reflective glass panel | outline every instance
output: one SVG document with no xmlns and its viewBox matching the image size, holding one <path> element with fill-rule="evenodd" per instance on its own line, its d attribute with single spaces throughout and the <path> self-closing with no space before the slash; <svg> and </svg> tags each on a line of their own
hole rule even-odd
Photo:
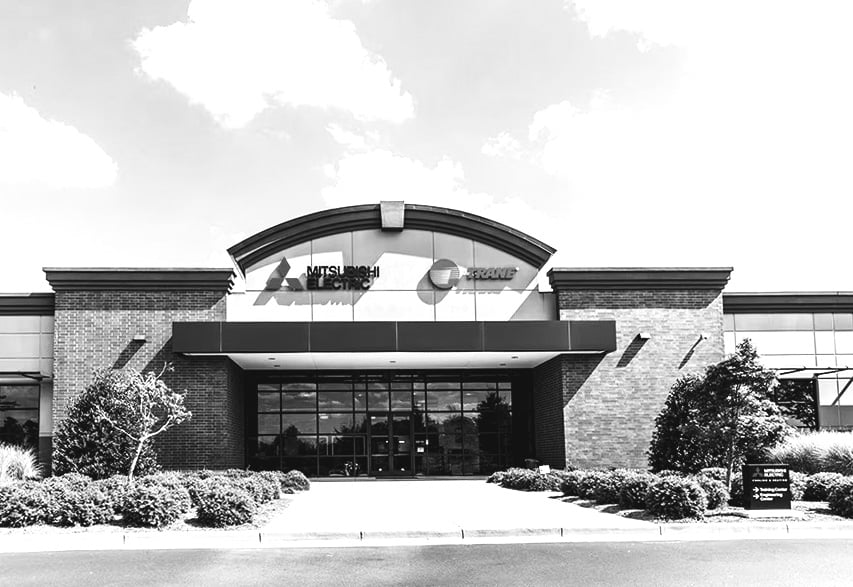
<svg viewBox="0 0 853 587">
<path fill-rule="evenodd" d="M 280 431 L 280 416 L 277 412 L 276 414 L 259 414 L 257 418 L 258 426 L 257 430 L 259 435 L 277 435 Z"/>
<path fill-rule="evenodd" d="M 389 408 L 389 392 L 385 391 L 368 391 L 368 406 L 369 410 L 387 411 Z"/>
<path fill-rule="evenodd" d="M 282 432 L 287 435 L 290 434 L 311 434 L 317 432 L 316 413 L 308 414 L 283 414 Z"/>
<path fill-rule="evenodd" d="M 461 395 L 460 391 L 429 391 L 427 394 L 427 407 L 429 411 L 446 410 L 461 410 Z"/>
<path fill-rule="evenodd" d="M 262 392 L 258 391 L 258 402 L 257 406 L 259 412 L 277 412 L 281 410 L 280 399 L 280 394 L 277 392 Z"/>
<path fill-rule="evenodd" d="M 325 411 L 352 411 L 353 407 L 353 396 L 351 391 L 318 391 L 318 401 L 319 409 Z"/>
<path fill-rule="evenodd" d="M 351 413 L 319 413 L 319 431 L 321 434 L 340 433 L 350 433 L 354 431 L 353 426 L 353 417 Z"/>
<path fill-rule="evenodd" d="M 316 392 L 298 391 L 284 391 L 282 395 L 283 397 L 283 409 L 288 410 L 293 410 L 316 411 Z"/>
<path fill-rule="evenodd" d="M 410 411 L 412 408 L 412 394 L 408 391 L 391 391 L 391 409 L 397 411 L 403 410 Z"/>
<path fill-rule="evenodd" d="M 317 437 L 312 435 L 307 436 L 285 435 L 282 440 L 283 448 L 283 454 L 286 456 L 312 456 L 317 454 L 318 446 Z"/>
</svg>

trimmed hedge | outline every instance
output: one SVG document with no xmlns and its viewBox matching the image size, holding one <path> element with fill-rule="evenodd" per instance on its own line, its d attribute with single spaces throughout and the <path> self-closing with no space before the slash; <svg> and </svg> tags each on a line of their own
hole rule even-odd
<svg viewBox="0 0 853 587">
<path fill-rule="evenodd" d="M 5 485 L 0 485 L 0 527 L 23 527 L 38 524 L 45 523 L 49 508 L 49 496 L 40 483 L 30 481 Z"/>
<path fill-rule="evenodd" d="M 588 472 L 581 470 L 575 470 L 573 471 L 568 471 L 563 477 L 560 485 L 560 489 L 564 495 L 571 496 L 578 496 L 579 492 L 580 482 L 584 479 Z"/>
<path fill-rule="evenodd" d="M 838 473 L 828 473 L 824 472 L 811 475 L 806 479 L 803 495 L 803 500 L 814 501 L 826 501 L 831 491 L 838 483 L 844 479 L 844 476 Z"/>
<path fill-rule="evenodd" d="M 291 470 L 281 475 L 281 484 L 282 490 L 291 489 L 295 491 L 306 491 L 310 490 L 310 482 L 306 476 L 301 471 L 295 470 Z"/>
<path fill-rule="evenodd" d="M 595 495 L 599 485 L 606 482 L 607 478 L 607 473 L 602 471 L 588 471 L 586 475 L 580 481 L 578 485 L 578 496 L 585 499 L 595 499 Z"/>
<path fill-rule="evenodd" d="M 694 477 L 695 481 L 701 486 L 706 495 L 707 505 L 707 509 L 717 509 L 726 506 L 730 499 L 730 495 L 723 481 L 701 474 Z"/>
<path fill-rule="evenodd" d="M 636 474 L 636 472 L 623 469 L 619 469 L 606 472 L 600 480 L 592 489 L 593 499 L 600 504 L 605 504 L 618 503 L 622 487 L 626 481 Z"/>
<path fill-rule="evenodd" d="M 668 519 L 678 519 L 691 518 L 700 519 L 704 516 L 707 506 L 707 500 L 704 490 L 695 480 L 672 476 L 661 478 L 650 486 L 646 499 L 646 509 L 656 517 Z"/>
<path fill-rule="evenodd" d="M 140 526 L 162 528 L 180 519 L 189 510 L 190 498 L 183 486 L 175 486 L 152 479 L 146 482 L 138 482 L 128 489 L 124 497 L 122 511 L 124 522 L 132 526 Z"/>
<path fill-rule="evenodd" d="M 229 483 L 220 484 L 214 479 L 207 479 L 199 492 L 198 519 L 205 526 L 220 527 L 232 526 L 252 522 L 257 511 L 256 502 L 249 493 L 235 484 Z"/>
<path fill-rule="evenodd" d="M 853 477 L 846 477 L 834 484 L 828 496 L 828 505 L 831 512 L 846 518 L 853 518 Z"/>
<path fill-rule="evenodd" d="M 651 485 L 659 479 L 656 475 L 649 473 L 636 473 L 636 474 L 624 480 L 620 489 L 619 498 L 619 505 L 626 508 L 640 509 L 644 509 L 647 495 Z"/>
</svg>

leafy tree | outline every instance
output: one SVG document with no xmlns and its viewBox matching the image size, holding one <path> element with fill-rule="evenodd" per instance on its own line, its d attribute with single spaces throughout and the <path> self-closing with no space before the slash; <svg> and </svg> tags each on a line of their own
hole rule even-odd
<svg viewBox="0 0 853 587">
<path fill-rule="evenodd" d="M 688 472 L 696 472 L 705 467 L 719 466 L 727 469 L 726 483 L 730 486 L 733 468 L 747 460 L 760 459 L 765 451 L 785 438 L 790 430 L 778 406 L 768 398 L 777 384 L 774 373 L 762 367 L 758 361 L 758 355 L 750 341 L 744 340 L 737 348 L 735 353 L 719 363 L 709 366 L 702 377 L 691 376 L 680 379 L 673 387 L 663 410 L 657 419 L 649 454 L 652 470 L 673 469 Z"/>
<path fill-rule="evenodd" d="M 127 474 L 130 480 L 136 472 L 146 474 L 158 470 L 157 458 L 152 439 L 166 430 L 189 419 L 192 414 L 183 407 L 183 394 L 172 392 L 162 380 L 167 366 L 158 375 L 152 372 L 144 374 L 131 370 L 104 370 L 96 372 L 93 381 L 81 395 L 76 398 L 70 407 L 68 416 L 59 426 L 54 442 L 54 469 L 56 473 L 77 472 L 96 478 L 105 478 L 115 474 Z"/>
</svg>

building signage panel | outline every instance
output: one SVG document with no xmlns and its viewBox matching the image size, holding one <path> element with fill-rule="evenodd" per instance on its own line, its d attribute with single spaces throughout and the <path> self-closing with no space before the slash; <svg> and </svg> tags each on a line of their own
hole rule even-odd
<svg viewBox="0 0 853 587">
<path fill-rule="evenodd" d="M 448 259 L 438 259 L 430 269 L 428 275 L 432 284 L 439 289 L 450 289 L 457 285 L 462 278 L 473 280 L 512 280 L 518 272 L 518 267 L 507 266 L 503 267 L 469 267 L 464 271 L 454 262 Z"/>
<path fill-rule="evenodd" d="M 744 464 L 742 471 L 743 477 L 744 505 L 745 509 L 791 509 L 790 477 L 789 464 Z"/>
<path fill-rule="evenodd" d="M 374 279 L 379 277 L 380 271 L 379 266 L 328 266 L 308 266 L 306 270 L 306 289 L 311 290 L 368 290 Z"/>
</svg>

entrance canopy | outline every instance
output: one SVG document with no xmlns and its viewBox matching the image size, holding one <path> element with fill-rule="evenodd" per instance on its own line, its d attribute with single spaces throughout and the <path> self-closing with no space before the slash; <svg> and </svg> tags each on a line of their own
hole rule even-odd
<svg viewBox="0 0 853 587">
<path fill-rule="evenodd" d="M 530 368 L 560 354 L 602 354 L 616 350 L 616 321 L 597 321 L 436 322 L 203 322 L 173 324 L 173 351 L 187 355 L 228 356 L 244 369 L 340 369 L 345 368 L 378 369 L 426 368 L 435 369 L 480 368 Z"/>
</svg>

